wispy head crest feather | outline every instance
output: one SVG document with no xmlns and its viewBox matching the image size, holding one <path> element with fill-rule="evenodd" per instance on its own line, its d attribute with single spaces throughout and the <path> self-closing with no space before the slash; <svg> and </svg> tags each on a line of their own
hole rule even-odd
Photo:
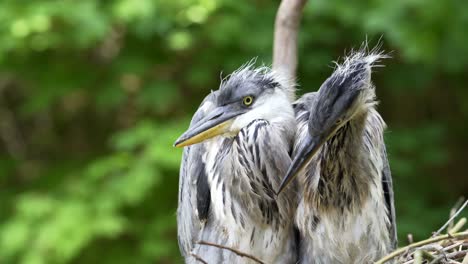
<svg viewBox="0 0 468 264">
<path fill-rule="evenodd" d="M 390 57 L 380 50 L 380 45 L 378 45 L 370 51 L 366 41 L 357 51 L 352 50 L 344 58 L 341 63 L 335 62 L 336 67 L 333 73 L 324 83 L 318 93 L 318 97 L 321 103 L 317 106 L 321 112 L 326 112 L 333 108 L 337 102 L 336 98 L 344 98 L 338 104 L 341 109 L 352 109 L 349 111 L 365 110 L 376 105 L 378 103 L 376 100 L 375 88 L 371 80 L 372 68 L 383 66 L 378 64 L 383 59 Z M 346 107 L 344 102 L 353 103 Z"/>
<path fill-rule="evenodd" d="M 237 80 L 235 81 L 243 80 L 241 81 L 256 80 L 267 81 L 278 84 L 278 88 L 282 90 L 287 96 L 291 103 L 295 100 L 296 88 L 295 82 L 287 78 L 279 72 L 274 70 L 270 67 L 263 64 L 257 68 L 255 65 L 258 59 L 255 57 L 230 74 L 223 78 L 220 85 L 221 89 L 231 82 Z"/>
<path fill-rule="evenodd" d="M 369 72 L 376 67 L 382 67 L 384 66 L 378 63 L 383 59 L 391 58 L 391 56 L 387 54 L 381 49 L 382 45 L 382 42 L 380 42 L 373 48 L 369 51 L 368 43 L 369 42 L 365 41 L 358 50 L 352 50 L 345 56 L 343 61 L 341 64 L 335 60 L 334 64 L 336 65 L 335 72 L 338 74 L 342 74 L 346 76 L 350 74 L 355 72 L 359 68 L 363 66 L 366 67 Z"/>
</svg>

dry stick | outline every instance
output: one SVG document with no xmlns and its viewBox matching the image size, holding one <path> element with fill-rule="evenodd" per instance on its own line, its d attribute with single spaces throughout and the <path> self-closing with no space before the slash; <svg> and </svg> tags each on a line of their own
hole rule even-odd
<svg viewBox="0 0 468 264">
<path fill-rule="evenodd" d="M 446 258 L 447 257 L 449 259 L 456 259 L 461 257 L 467 254 L 468 250 L 463 250 L 465 251 L 458 251 L 453 253 L 447 254 Z M 444 257 L 445 256 L 439 256 L 439 257 L 430 262 L 429 264 L 435 264 L 440 262 Z"/>
<path fill-rule="evenodd" d="M 425 259 L 430 260 L 436 259 L 434 258 L 436 257 L 429 252 L 425 250 L 424 250 L 419 249 L 414 252 L 414 258 L 408 261 L 403 263 L 404 264 L 409 264 L 416 263 L 414 264 L 421 263 L 423 262 L 418 262 L 419 258 L 421 261 Z M 420 256 L 417 254 L 421 254 Z"/>
<path fill-rule="evenodd" d="M 462 264 L 468 264 L 468 254 L 466 256 L 465 254 L 464 260 L 463 258 Z"/>
<path fill-rule="evenodd" d="M 461 218 L 455 225 L 453 228 L 448 230 L 447 234 L 449 235 L 453 233 L 459 232 L 462 229 L 466 222 L 466 218 Z M 445 246 L 447 243 L 447 241 L 442 241 L 439 243 L 443 246 Z"/>
<path fill-rule="evenodd" d="M 402 263 L 405 264 L 410 264 L 414 263 L 414 259 L 410 260 Z"/>
<path fill-rule="evenodd" d="M 442 235 L 435 237 L 430 238 L 422 241 L 417 242 L 401 248 L 395 251 L 384 257 L 376 262 L 374 263 L 377 264 L 382 264 L 400 255 L 410 249 L 415 248 L 432 243 L 434 243 L 445 239 L 456 238 L 462 238 L 460 239 L 468 238 L 468 231 L 464 231 L 466 232 L 461 232 L 459 233 Z"/>
<path fill-rule="evenodd" d="M 457 217 L 468 204 L 468 200 L 466 200 L 463 204 L 451 218 L 450 216 L 450 218 L 438 231 L 433 234 L 433 238 L 434 237 L 438 235 L 453 221 L 453 219 Z"/>
<path fill-rule="evenodd" d="M 273 69 L 284 74 L 289 79 L 294 81 L 295 78 L 298 60 L 297 51 L 298 33 L 302 14 L 302 10 L 307 0 L 282 0 L 277 13 L 275 21 L 275 27 L 273 49 Z"/>
<path fill-rule="evenodd" d="M 422 264 L 423 260 L 423 255 L 421 250 L 416 250 L 414 254 L 414 263 L 417 264 Z"/>
<path fill-rule="evenodd" d="M 189 254 L 195 258 L 195 259 L 204 264 L 208 264 L 208 262 L 207 262 L 202 258 L 196 254 L 192 253 Z"/>
<path fill-rule="evenodd" d="M 434 251 L 442 255 L 446 256 L 445 248 L 438 244 L 428 244 L 430 245 L 425 245 L 418 248 L 421 250 L 423 250 L 423 253 L 426 252 L 430 251 Z M 431 260 L 435 258 L 436 257 L 432 258 L 431 259 Z"/>
<path fill-rule="evenodd" d="M 454 205 L 451 209 L 450 211 L 449 218 L 450 218 L 455 214 L 457 210 L 462 204 L 465 200 L 466 199 L 462 196 L 461 196 Z M 452 226 L 454 225 L 453 221 L 451 221 L 448 226 L 448 230 L 449 230 L 454 227 Z"/>
<path fill-rule="evenodd" d="M 198 241 L 197 244 L 202 245 L 211 246 L 230 251 L 241 257 L 245 257 L 250 259 L 256 262 L 261 264 L 265 264 L 266 263 L 257 258 L 249 254 L 244 253 L 233 248 L 217 244 L 205 241 Z"/>
<path fill-rule="evenodd" d="M 462 242 L 457 242 L 452 245 L 447 246 L 443 248 L 443 251 L 446 252 L 455 248 L 459 246 L 465 244 Z"/>
<path fill-rule="evenodd" d="M 435 256 L 428 251 L 423 250 L 422 252 L 424 257 L 429 260 L 431 260 L 435 259 Z"/>
<path fill-rule="evenodd" d="M 466 218 L 461 218 L 453 228 L 448 231 L 449 235 L 451 233 L 455 233 L 462 229 L 462 227 L 466 224 L 467 220 Z"/>
</svg>

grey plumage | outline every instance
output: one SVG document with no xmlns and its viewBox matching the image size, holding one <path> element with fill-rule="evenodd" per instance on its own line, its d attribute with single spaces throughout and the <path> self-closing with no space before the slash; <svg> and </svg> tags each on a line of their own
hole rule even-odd
<svg viewBox="0 0 468 264">
<path fill-rule="evenodd" d="M 197 111 L 187 132 L 179 138 L 175 145 L 181 145 L 203 135 L 203 142 L 185 149 L 181 166 L 179 186 L 178 237 L 181 251 L 187 263 L 197 262 L 190 254 L 195 254 L 210 263 L 251 263 L 248 259 L 240 257 L 227 250 L 196 244 L 197 240 L 202 240 L 236 249 L 261 259 L 267 263 L 294 263 L 297 257 L 293 223 L 293 219 L 296 206 L 294 187 L 276 200 L 274 192 L 278 187 L 291 161 L 289 154 L 293 143 L 296 124 L 291 103 L 294 97 L 294 90 L 287 81 L 267 68 L 254 69 L 251 65 L 246 65 L 222 82 L 220 89 L 207 97 Z M 219 135 L 213 136 L 212 130 L 223 131 Z M 245 100 L 249 101 L 251 96 L 253 103 L 246 105 Z"/>
<path fill-rule="evenodd" d="M 392 180 L 388 163 L 383 136 L 385 124 L 376 110 L 375 92 L 370 80 L 371 69 L 382 56 L 378 53 L 365 54 L 362 50 L 347 58 L 324 83 L 318 92 L 305 95 L 294 104 L 298 128 L 293 155 L 294 159 L 280 190 L 297 174 L 299 179 L 299 203 L 296 215 L 296 223 L 300 231 L 301 238 L 300 263 L 370 263 L 383 256 L 396 247 L 396 230 Z"/>
<path fill-rule="evenodd" d="M 201 143 L 195 145 L 186 147 L 183 152 L 182 160 L 180 168 L 177 217 L 178 236 L 179 247 L 183 256 L 189 256 L 195 239 L 197 238 L 203 224 L 208 217 L 210 198 L 211 200 L 205 167 L 202 157 L 206 150 L 206 143 Z M 213 107 L 215 102 L 216 96 L 215 92 L 212 92 L 204 99 L 199 108 L 194 115 L 190 124 L 191 127 L 203 118 Z"/>
<path fill-rule="evenodd" d="M 383 55 L 374 52 L 369 54 L 360 51 L 347 58 L 324 83 L 318 92 L 306 94 L 292 105 L 295 90 L 291 83 L 267 68 L 254 69 L 251 65 L 244 66 L 222 82 L 220 89 L 207 96 L 195 114 L 189 128 L 176 142 L 175 146 L 189 146 L 184 151 L 180 176 L 178 218 L 178 235 L 181 251 L 187 263 L 197 262 L 192 253 L 211 263 L 251 263 L 248 259 L 240 257 L 232 252 L 215 247 L 195 244 L 200 240 L 232 248 L 259 258 L 268 263 L 352 263 L 370 263 L 396 247 L 396 230 L 392 180 L 383 137 L 385 124 L 376 110 L 375 90 L 370 78 L 372 68 Z M 296 244 L 293 218 L 300 232 L 300 246 Z M 276 197 L 274 190 L 285 191 Z M 298 186 L 292 179 L 298 174 Z M 292 150 L 292 163 L 289 155 Z M 281 181 L 282 174 L 287 176 Z"/>
</svg>

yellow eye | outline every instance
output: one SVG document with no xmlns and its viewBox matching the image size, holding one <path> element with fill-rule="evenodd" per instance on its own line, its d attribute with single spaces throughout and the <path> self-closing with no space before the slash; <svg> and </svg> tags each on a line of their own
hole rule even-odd
<svg viewBox="0 0 468 264">
<path fill-rule="evenodd" d="M 343 120 L 342 119 L 338 119 L 335 124 L 337 125 L 341 124 Z"/>
<path fill-rule="evenodd" d="M 250 106 L 253 102 L 253 97 L 251 96 L 245 96 L 243 99 L 243 104 L 246 106 Z"/>
</svg>

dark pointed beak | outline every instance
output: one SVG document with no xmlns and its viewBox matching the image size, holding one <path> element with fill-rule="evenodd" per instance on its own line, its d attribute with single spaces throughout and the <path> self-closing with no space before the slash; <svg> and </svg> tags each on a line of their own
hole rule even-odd
<svg viewBox="0 0 468 264">
<path fill-rule="evenodd" d="M 183 147 L 195 144 L 214 137 L 221 134 L 227 132 L 231 124 L 232 124 L 233 118 L 246 112 L 242 109 L 236 109 L 230 105 L 225 106 L 217 107 L 210 113 L 205 117 L 190 128 L 179 137 L 174 144 L 175 147 Z"/>
<path fill-rule="evenodd" d="M 298 174 L 310 161 L 325 142 L 327 137 L 322 135 L 313 137 L 309 135 L 304 144 L 301 148 L 297 153 L 288 170 L 285 177 L 283 179 L 277 192 L 278 196 Z"/>
</svg>

